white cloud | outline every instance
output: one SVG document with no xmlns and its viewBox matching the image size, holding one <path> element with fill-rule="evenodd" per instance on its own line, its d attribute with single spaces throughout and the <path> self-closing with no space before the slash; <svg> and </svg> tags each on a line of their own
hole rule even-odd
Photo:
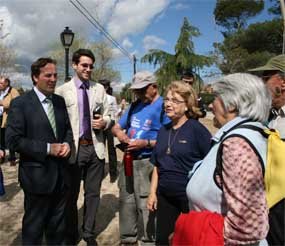
<svg viewBox="0 0 285 246">
<path fill-rule="evenodd" d="M 182 3 L 178 3 L 174 5 L 173 8 L 177 10 L 184 10 L 189 8 L 190 6 L 186 4 Z"/>
<path fill-rule="evenodd" d="M 156 36 L 152 35 L 147 35 L 149 36 L 145 36 L 145 38 L 143 40 L 143 45 L 145 50 L 148 51 L 150 49 L 160 48 L 162 46 L 166 44 L 166 41 Z"/>
<path fill-rule="evenodd" d="M 127 49 L 130 48 L 134 47 L 133 46 L 133 43 L 127 38 L 125 38 L 122 43 L 123 47 Z"/>
<path fill-rule="evenodd" d="M 96 35 L 101 37 L 99 33 L 73 5 L 67 0 L 1 0 L 0 15 L 0 19 L 3 19 L 4 27 L 3 33 L 10 33 L 4 41 L 11 45 L 16 52 L 19 59 L 27 61 L 32 61 L 38 57 L 46 55 L 52 45 L 57 41 L 60 45 L 59 36 L 65 26 L 69 26 L 75 34 L 75 38 L 80 37 L 90 38 L 93 40 Z M 117 41 L 123 40 L 123 47 L 127 48 L 131 48 L 133 44 L 130 41 L 126 36 L 141 32 L 161 13 L 163 12 L 170 3 L 170 0 L 108 0 L 81 0 L 81 2 L 95 18 L 99 20 L 102 25 L 106 27 Z"/>
<path fill-rule="evenodd" d="M 168 0 L 135 0 L 137 1 L 129 0 L 120 0 L 122 1 L 117 1 L 117 3 L 114 7 L 113 13 L 107 26 L 109 30 L 113 37 L 119 39 L 125 36 L 125 35 L 137 33 L 142 31 L 150 24 L 154 17 L 160 13 L 169 5 L 170 1 Z"/>
</svg>

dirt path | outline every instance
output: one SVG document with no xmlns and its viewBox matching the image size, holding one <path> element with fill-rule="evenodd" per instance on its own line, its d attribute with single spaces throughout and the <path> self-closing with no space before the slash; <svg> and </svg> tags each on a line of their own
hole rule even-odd
<svg viewBox="0 0 285 246">
<path fill-rule="evenodd" d="M 5 183 L 6 195 L 0 199 L 0 246 L 15 245 L 21 245 L 21 224 L 23 213 L 23 193 L 17 181 L 17 167 L 11 167 L 6 163 L 1 166 L 5 179 Z M 98 245 L 119 245 L 118 215 L 118 191 L 117 182 L 113 183 L 108 182 L 110 181 L 109 175 L 106 175 L 102 183 L 100 207 L 98 213 L 98 222 L 95 231 L 97 238 Z M 216 131 L 211 122 L 212 115 L 211 114 L 206 118 L 202 119 L 201 122 L 208 127 L 209 130 L 213 133 Z M 83 195 L 82 188 L 81 190 L 78 202 L 79 213 L 82 215 Z M 122 153 L 118 151 L 118 160 L 122 160 Z M 80 246 L 84 246 L 85 242 L 82 240 L 79 244 Z"/>
</svg>

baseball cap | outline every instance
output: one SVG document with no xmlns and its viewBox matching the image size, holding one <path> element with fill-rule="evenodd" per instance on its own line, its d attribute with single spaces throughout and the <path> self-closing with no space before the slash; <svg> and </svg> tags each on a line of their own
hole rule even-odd
<svg viewBox="0 0 285 246">
<path fill-rule="evenodd" d="M 156 83 L 156 78 L 154 74 L 148 71 L 140 71 L 142 72 L 137 72 L 133 77 L 132 82 L 132 86 L 131 84 L 130 89 L 141 89 L 149 85 L 149 84 L 153 84 Z"/>
<path fill-rule="evenodd" d="M 281 72 L 285 72 L 285 55 L 280 55 L 273 57 L 263 66 L 248 70 L 253 72 L 266 71 L 274 71 L 276 70 Z"/>
</svg>

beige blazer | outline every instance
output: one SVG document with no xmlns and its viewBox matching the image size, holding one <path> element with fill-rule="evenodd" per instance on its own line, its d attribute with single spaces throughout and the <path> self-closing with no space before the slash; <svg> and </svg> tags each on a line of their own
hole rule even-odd
<svg viewBox="0 0 285 246">
<path fill-rule="evenodd" d="M 7 123 L 7 119 L 10 106 L 10 104 L 12 100 L 20 95 L 18 91 L 15 88 L 11 87 L 10 86 L 9 92 L 4 97 L 2 101 L 4 112 L 3 110 L 2 123 L 1 128 L 6 128 Z"/>
<path fill-rule="evenodd" d="M 70 121 L 72 128 L 75 145 L 75 148 L 72 148 L 70 160 L 70 163 L 75 163 L 77 158 L 79 142 L 79 112 L 77 91 L 74 79 L 70 79 L 72 80 L 56 88 L 55 93 L 63 97 L 65 100 L 66 105 Z M 90 114 L 92 119 L 92 113 L 98 103 L 102 103 L 103 107 L 103 118 L 107 123 L 105 130 L 109 127 L 111 120 L 109 114 L 109 109 L 107 99 L 107 95 L 104 88 L 101 84 L 90 81 L 89 96 Z M 97 155 L 99 159 L 105 159 L 105 146 L 103 136 L 103 130 L 96 134 L 92 131 L 92 136 L 95 150 Z"/>
</svg>

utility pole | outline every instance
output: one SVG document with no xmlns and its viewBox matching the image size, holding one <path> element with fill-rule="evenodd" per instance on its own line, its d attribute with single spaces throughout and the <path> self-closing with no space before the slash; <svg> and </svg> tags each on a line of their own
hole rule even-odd
<svg viewBox="0 0 285 246">
<path fill-rule="evenodd" d="M 282 54 L 284 54 L 285 52 L 285 5 L 284 0 L 279 0 L 280 2 L 281 11 L 283 18 L 283 43 Z"/>
<path fill-rule="evenodd" d="M 134 76 L 136 73 L 136 64 L 137 60 L 135 55 L 133 55 L 133 66 Z"/>
</svg>

